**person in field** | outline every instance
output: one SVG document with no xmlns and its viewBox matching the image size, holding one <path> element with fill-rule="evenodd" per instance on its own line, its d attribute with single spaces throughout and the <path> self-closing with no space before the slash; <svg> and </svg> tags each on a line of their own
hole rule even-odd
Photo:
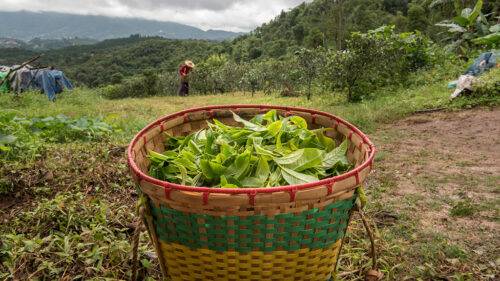
<svg viewBox="0 0 500 281">
<path fill-rule="evenodd" d="M 189 92 L 189 74 L 191 71 L 195 66 L 195 65 L 192 61 L 188 60 L 187 60 L 179 67 L 180 82 L 179 93 L 178 91 L 179 96 L 188 96 Z"/>
</svg>

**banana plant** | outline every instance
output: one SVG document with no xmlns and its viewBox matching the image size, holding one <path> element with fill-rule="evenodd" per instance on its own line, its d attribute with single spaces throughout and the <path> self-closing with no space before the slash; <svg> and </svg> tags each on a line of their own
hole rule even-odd
<svg viewBox="0 0 500 281">
<path fill-rule="evenodd" d="M 487 37 L 493 34 L 498 33 L 498 27 L 491 28 L 487 18 L 488 15 L 484 15 L 481 11 L 483 6 L 483 0 L 478 0 L 473 9 L 467 8 L 462 9 L 460 13 L 451 20 L 446 20 L 436 24 L 438 26 L 449 28 L 447 30 L 452 36 L 444 39 L 451 42 L 447 46 L 448 50 L 457 52 L 462 54 L 466 54 L 473 44 L 483 44 L 491 42 L 495 43 L 494 39 L 498 44 L 498 36 Z"/>
<path fill-rule="evenodd" d="M 472 42 L 478 45 L 482 45 L 487 46 L 494 48 L 497 48 L 500 44 L 500 24 L 497 24 L 490 27 L 489 30 L 491 33 L 485 36 L 479 37 L 472 40 Z M 500 16 L 496 18 L 500 19 Z"/>
</svg>

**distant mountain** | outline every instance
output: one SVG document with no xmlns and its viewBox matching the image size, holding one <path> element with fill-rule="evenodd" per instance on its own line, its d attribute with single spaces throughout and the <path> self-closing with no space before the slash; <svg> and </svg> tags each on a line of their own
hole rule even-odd
<svg viewBox="0 0 500 281">
<path fill-rule="evenodd" d="M 76 37 L 76 38 L 50 39 L 34 38 L 27 42 L 18 39 L 8 38 L 0 38 L 0 48 L 16 48 L 32 50 L 41 50 L 39 51 L 48 50 L 59 49 L 72 46 L 87 45 L 98 43 L 100 41 L 93 39 L 85 38 L 81 38 Z"/>
<path fill-rule="evenodd" d="M 25 42 L 21 40 L 10 38 L 0 38 L 0 48 L 27 48 L 28 46 L 29 45 Z"/>
<path fill-rule="evenodd" d="M 204 31 L 198 28 L 187 25 L 171 22 L 156 21 L 134 18 L 119 18 L 102 16 L 82 15 L 48 12 L 29 12 L 25 11 L 13 12 L 0 12 L 0 37 L 20 39 L 26 41 L 36 38 L 44 39 L 81 38 L 87 38 L 101 40 L 115 38 L 127 37 L 132 34 L 138 34 L 146 36 L 159 36 L 172 39 L 193 39 L 216 40 L 223 40 L 236 37 L 241 34 L 232 32 L 218 30 L 212 30 Z"/>
</svg>

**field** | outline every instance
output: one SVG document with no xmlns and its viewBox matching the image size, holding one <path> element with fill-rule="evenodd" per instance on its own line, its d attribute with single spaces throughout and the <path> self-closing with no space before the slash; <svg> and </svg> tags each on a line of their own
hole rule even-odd
<svg viewBox="0 0 500 281">
<path fill-rule="evenodd" d="M 137 219 L 134 211 L 137 192 L 128 175 L 124 153 L 126 145 L 139 129 L 160 116 L 186 108 L 212 104 L 231 104 L 244 103 L 298 106 L 327 111 L 347 119 L 369 134 L 379 149 L 375 169 L 366 187 L 369 202 L 366 213 L 376 228 L 376 237 L 380 254 L 380 266 L 387 280 L 499 280 L 499 220 L 499 160 L 500 144 L 494 137 L 500 135 L 499 126 L 500 116 L 498 95 L 487 99 L 460 99 L 450 102 L 444 81 L 450 80 L 457 73 L 455 69 L 451 71 L 434 70 L 420 73 L 412 84 L 382 89 L 374 94 L 374 98 L 357 103 L 348 103 L 342 95 L 317 93 L 310 102 L 303 97 L 286 98 L 258 93 L 253 98 L 247 93 L 183 97 L 155 97 L 138 99 L 108 100 L 103 98 L 98 90 L 79 89 L 63 94 L 54 104 L 38 93 L 29 93 L 15 99 L 7 95 L 0 96 L 0 110 L 25 117 L 54 116 L 61 114 L 71 117 L 99 117 L 114 127 L 112 135 L 99 140 L 77 140 L 47 143 L 37 157 L 31 157 L 21 160 L 1 160 L 0 165 L 0 262 L 0 279 L 17 280 L 130 279 L 130 265 L 131 241 Z M 366 252 L 369 246 L 359 217 L 355 215 L 342 253 L 339 271 L 342 280 L 362 280 L 363 273 L 371 264 Z M 160 280 L 160 273 L 147 235 L 143 232 L 140 239 L 140 276 L 148 280 Z M 435 108 L 438 112 L 426 113 Z"/>
</svg>

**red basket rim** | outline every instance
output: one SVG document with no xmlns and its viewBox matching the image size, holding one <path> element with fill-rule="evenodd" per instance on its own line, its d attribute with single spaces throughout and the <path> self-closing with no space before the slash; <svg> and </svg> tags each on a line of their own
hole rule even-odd
<svg viewBox="0 0 500 281">
<path fill-rule="evenodd" d="M 132 171 L 139 179 L 165 188 L 165 190 L 178 190 L 203 193 L 240 194 L 247 194 L 268 193 L 284 191 L 291 192 L 321 185 L 332 185 L 336 182 L 354 176 L 359 180 L 359 172 L 368 166 L 372 166 L 376 149 L 368 137 L 357 128 L 348 122 L 334 115 L 325 112 L 303 108 L 284 106 L 244 104 L 239 104 L 235 105 L 216 105 L 192 108 L 164 116 L 151 123 L 141 130 L 133 139 L 129 145 L 127 151 L 127 155 L 128 163 Z M 194 112 L 205 111 L 209 112 L 215 109 L 231 109 L 236 111 L 244 108 L 271 109 L 277 109 L 287 111 L 292 111 L 305 112 L 313 115 L 321 115 L 332 119 L 345 126 L 362 138 L 364 144 L 368 145 L 370 149 L 368 158 L 363 163 L 347 173 L 313 182 L 304 184 L 272 187 L 227 189 L 221 188 L 200 187 L 186 186 L 156 179 L 142 172 L 137 166 L 132 157 L 132 150 L 136 143 L 152 128 L 165 121 Z"/>
</svg>

